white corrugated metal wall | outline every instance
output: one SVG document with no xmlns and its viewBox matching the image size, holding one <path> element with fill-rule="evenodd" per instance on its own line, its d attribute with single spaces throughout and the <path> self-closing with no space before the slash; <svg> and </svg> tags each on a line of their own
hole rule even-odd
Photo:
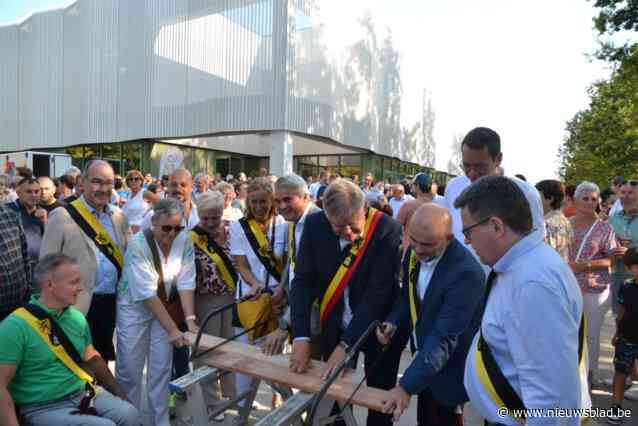
<svg viewBox="0 0 638 426">
<path fill-rule="evenodd" d="M 402 158 L 404 153 L 379 139 L 379 113 L 373 100 L 383 96 L 375 74 L 364 83 L 325 56 L 321 42 L 324 27 L 317 0 L 79 0 L 67 8 L 35 14 L 18 25 L 0 27 L 0 120 L 4 135 L 1 150 L 33 149 L 146 138 L 186 137 L 232 131 L 287 130 L 327 137 L 342 143 Z M 360 97 L 367 101 L 363 108 L 347 100 L 349 87 L 357 85 Z M 365 113 L 357 115 L 355 109 L 363 109 Z M 377 63 L 365 65 L 376 70 Z"/>
</svg>

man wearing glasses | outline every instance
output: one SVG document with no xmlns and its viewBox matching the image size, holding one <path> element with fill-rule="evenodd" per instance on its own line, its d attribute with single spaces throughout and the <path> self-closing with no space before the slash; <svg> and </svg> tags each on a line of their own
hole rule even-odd
<svg viewBox="0 0 638 426">
<path fill-rule="evenodd" d="M 470 131 L 463 139 L 461 147 L 462 153 L 462 161 L 461 168 L 465 171 L 465 176 L 459 176 L 451 180 L 446 187 L 445 195 L 445 205 L 448 209 L 453 219 L 453 232 L 456 238 L 461 242 L 465 241 L 462 231 L 462 223 L 460 210 L 454 207 L 454 203 L 463 190 L 483 176 L 498 176 L 503 156 L 501 149 L 500 137 L 494 130 L 484 127 L 477 127 Z M 545 236 L 542 201 L 538 192 L 535 188 L 522 180 L 513 178 L 513 180 L 523 192 L 530 205 L 533 219 L 533 228 L 540 231 Z"/>
<path fill-rule="evenodd" d="M 124 214 L 117 208 L 109 204 L 114 184 L 114 171 L 109 163 L 101 160 L 93 160 L 88 163 L 84 172 L 80 178 L 84 191 L 80 197 L 64 207 L 53 210 L 47 224 L 41 245 L 40 258 L 52 253 L 62 253 L 76 260 L 81 267 L 82 292 L 78 296 L 75 307 L 87 316 L 95 348 L 107 361 L 116 359 L 112 342 L 115 320 L 116 288 L 121 274 L 123 257 L 128 237 L 128 222 Z"/>
<path fill-rule="evenodd" d="M 579 286 L 572 272 L 557 252 L 544 242 L 540 234 L 534 231 L 530 202 L 513 179 L 492 176 L 479 180 L 464 191 L 456 200 L 454 206 L 461 211 L 465 243 L 471 245 L 481 262 L 491 269 L 487 282 L 486 303 L 479 331 L 474 339 L 465 363 L 464 385 L 472 404 L 490 424 L 517 425 L 521 420 L 513 410 L 517 408 L 542 410 L 543 416 L 527 418 L 526 425 L 581 425 L 579 417 L 559 418 L 549 410 L 555 407 L 566 409 L 588 408 L 591 403 L 586 382 L 586 364 L 584 359 L 580 325 L 583 308 L 583 302 Z"/>
</svg>

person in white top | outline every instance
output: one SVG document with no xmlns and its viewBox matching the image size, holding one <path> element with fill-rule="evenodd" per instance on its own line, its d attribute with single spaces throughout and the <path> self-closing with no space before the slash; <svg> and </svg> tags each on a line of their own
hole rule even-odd
<svg viewBox="0 0 638 426">
<path fill-rule="evenodd" d="M 128 191 L 123 199 L 124 204 L 122 210 L 128 220 L 132 234 L 137 233 L 141 228 L 144 217 L 151 208 L 152 203 L 159 201 L 159 197 L 147 192 L 143 185 L 144 178 L 139 170 L 130 170 L 127 174 L 125 179 Z"/>
<path fill-rule="evenodd" d="M 627 180 L 621 176 L 617 176 L 612 180 L 611 185 L 611 189 L 615 195 L 616 199 L 609 212 L 607 217 L 610 217 L 615 214 L 623 210 L 620 199 L 620 190 Z"/>
<path fill-rule="evenodd" d="M 406 195 L 404 186 L 400 183 L 396 183 L 392 185 L 391 195 L 393 196 L 389 200 L 389 204 L 392 209 L 393 213 L 393 218 L 396 219 L 402 206 L 411 200 L 414 200 L 414 197 L 410 195 Z"/>
<path fill-rule="evenodd" d="M 277 271 L 264 264 L 251 244 L 251 238 L 247 234 L 253 227 L 265 237 L 268 244 L 266 251 L 277 259 L 279 263 L 283 264 L 286 243 L 287 225 L 282 217 L 277 215 L 275 202 L 273 185 L 268 178 L 256 178 L 249 185 L 247 191 L 247 210 L 246 217 L 231 223 L 230 228 L 230 253 L 234 260 L 239 277 L 236 296 L 239 298 L 249 294 L 258 294 L 265 289 L 276 289 L 281 278 L 281 270 Z M 236 379 L 236 394 L 239 395 L 248 390 L 252 379 L 248 376 L 237 374 Z M 249 344 L 248 335 L 244 335 L 238 340 Z M 237 334 L 244 330 L 236 329 Z M 261 343 L 255 340 L 254 344 Z"/>
<path fill-rule="evenodd" d="M 243 212 L 238 208 L 232 205 L 236 197 L 235 189 L 232 185 L 226 182 L 221 182 L 215 186 L 215 190 L 223 194 L 224 200 L 223 221 L 225 222 L 225 226 L 228 227 L 231 223 L 240 219 L 244 216 Z"/>
<path fill-rule="evenodd" d="M 170 426 L 168 405 L 173 347 L 182 347 L 188 345 L 188 341 L 168 312 L 158 294 L 159 274 L 154 262 L 152 250 L 144 233 L 140 232 L 133 237 L 126 252 L 122 277 L 118 287 L 116 375 L 118 381 L 127 392 L 128 398 L 135 407 L 141 407 L 143 369 L 147 364 L 147 387 L 152 423 L 157 426 Z M 193 243 L 184 230 L 182 205 L 176 199 L 164 199 L 155 206 L 152 221 L 152 238 L 161 263 L 165 293 L 168 297 L 176 289 L 190 332 L 198 332 L 195 323 L 194 293 L 196 280 Z"/>
<path fill-rule="evenodd" d="M 463 191 L 472 183 L 485 176 L 497 176 L 502 158 L 500 137 L 494 130 L 483 127 L 477 127 L 469 132 L 464 138 L 461 145 L 462 155 L 462 162 L 461 166 L 465 172 L 465 176 L 459 176 L 453 179 L 447 184 L 445 192 L 445 204 L 453 219 L 453 233 L 458 240 L 465 244 L 462 232 L 462 223 L 460 210 L 454 207 L 454 202 Z M 531 208 L 534 229 L 545 236 L 545 228 L 542 201 L 537 189 L 525 182 L 516 178 L 511 178 L 523 192 Z"/>
<path fill-rule="evenodd" d="M 487 283 L 486 304 L 480 327 L 467 356 L 464 377 L 465 388 L 472 404 L 488 422 L 513 426 L 520 423 L 511 416 L 514 412 L 502 409 L 507 382 L 510 387 L 512 400 L 519 399 L 519 407 L 538 410 L 539 416 L 528 416 L 525 422 L 528 426 L 547 425 L 581 425 L 580 417 L 559 418 L 553 409 L 558 408 L 565 410 L 587 408 L 591 405 L 586 380 L 587 366 L 584 348 L 579 343 L 583 304 L 580 288 L 570 268 L 555 250 L 545 243 L 540 233 L 534 231 L 531 211 L 525 195 L 511 179 L 489 175 L 475 182 L 456 200 L 455 207 L 461 209 L 465 242 L 473 247 L 480 260 L 491 269 Z M 496 380 L 500 371 L 503 382 Z"/>
</svg>

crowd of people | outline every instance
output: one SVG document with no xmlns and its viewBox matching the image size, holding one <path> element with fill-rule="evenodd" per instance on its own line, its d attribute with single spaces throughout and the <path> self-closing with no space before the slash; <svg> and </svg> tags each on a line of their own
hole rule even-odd
<svg viewBox="0 0 638 426">
<path fill-rule="evenodd" d="M 622 399 L 638 399 L 636 359 L 638 355 L 638 207 L 638 181 L 616 176 L 605 191 L 589 181 L 567 188 L 558 180 L 542 180 L 532 187 L 523 176 L 504 178 L 499 134 L 481 126 L 470 131 L 462 141 L 462 174 L 441 187 L 425 172 L 392 183 L 376 182 L 373 174 L 345 178 L 327 169 L 315 177 L 272 176 L 263 168 L 257 177 L 208 175 L 180 168 L 158 179 L 134 169 L 119 177 L 107 161 L 90 160 L 83 171 L 73 168 L 55 180 L 21 168 L 17 177 L 0 176 L 0 425 L 32 424 L 141 425 L 140 410 L 147 405 L 152 425 L 169 426 L 169 381 L 190 372 L 188 332 L 196 333 L 209 312 L 237 301 L 236 315 L 229 309 L 206 324 L 205 333 L 227 339 L 245 332 L 239 339 L 269 355 L 289 353 L 291 371 L 304 375 L 313 359 L 325 361 L 324 379 L 335 370 L 372 323 L 380 324 L 360 347 L 368 385 L 387 390 L 382 412 L 369 411 L 367 425 L 383 426 L 399 419 L 416 396 L 418 425 L 462 425 L 464 404 L 469 400 L 489 424 L 516 425 L 522 420 L 516 409 L 590 408 L 592 387 L 613 387 L 613 413 L 607 420 L 614 425 L 623 422 Z M 214 421 L 224 420 L 223 401 L 246 393 L 252 380 L 249 376 L 228 374 L 203 385 L 205 403 Z M 614 377 L 604 381 L 598 368 L 601 328 L 609 309 L 616 319 Z M 400 357 L 407 346 L 414 356 L 407 370 L 399 372 Z M 564 419 L 529 418 L 527 424 L 563 424 Z M 574 415 L 565 424 L 580 424 L 582 419 Z M 115 376 L 107 366 L 114 362 Z"/>
</svg>

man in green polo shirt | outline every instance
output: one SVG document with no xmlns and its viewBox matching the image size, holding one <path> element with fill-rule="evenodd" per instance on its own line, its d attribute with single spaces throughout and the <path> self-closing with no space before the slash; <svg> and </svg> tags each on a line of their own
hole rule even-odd
<svg viewBox="0 0 638 426">
<path fill-rule="evenodd" d="M 39 333 L 16 311 L 0 323 L 0 414 L 0 426 L 15 426 L 19 424 L 14 404 L 18 407 L 20 416 L 30 425 L 101 425 L 133 426 L 141 423 L 139 413 L 125 398 L 125 392 L 119 387 L 100 354 L 94 349 L 88 324 L 82 313 L 73 307 L 81 290 L 80 269 L 75 260 L 63 254 L 51 254 L 42 258 L 34 270 L 34 282 L 42 290 L 39 299 L 32 298 L 31 303 L 46 311 L 59 325 L 84 361 L 86 370 L 93 373 L 99 384 L 109 391 L 99 388 L 93 403 L 98 416 L 75 414 L 85 393 L 85 382 L 81 379 L 55 355 L 51 348 Z"/>
<path fill-rule="evenodd" d="M 628 279 L 632 279 L 633 275 L 627 270 L 621 258 L 630 247 L 638 247 L 638 181 L 634 180 L 628 180 L 621 184 L 618 193 L 621 209 L 610 216 L 609 221 L 613 228 L 619 244 L 617 249 L 612 253 L 614 257 L 611 288 L 612 292 L 612 310 L 615 318 L 617 317 L 619 308 L 618 301 L 618 296 L 619 290 L 624 282 Z M 626 390 L 625 397 L 630 400 L 638 400 L 638 384 L 633 384 L 630 389 Z M 634 365 L 634 369 L 627 382 L 631 383 L 631 376 L 634 380 L 638 379 L 638 369 Z"/>
</svg>

